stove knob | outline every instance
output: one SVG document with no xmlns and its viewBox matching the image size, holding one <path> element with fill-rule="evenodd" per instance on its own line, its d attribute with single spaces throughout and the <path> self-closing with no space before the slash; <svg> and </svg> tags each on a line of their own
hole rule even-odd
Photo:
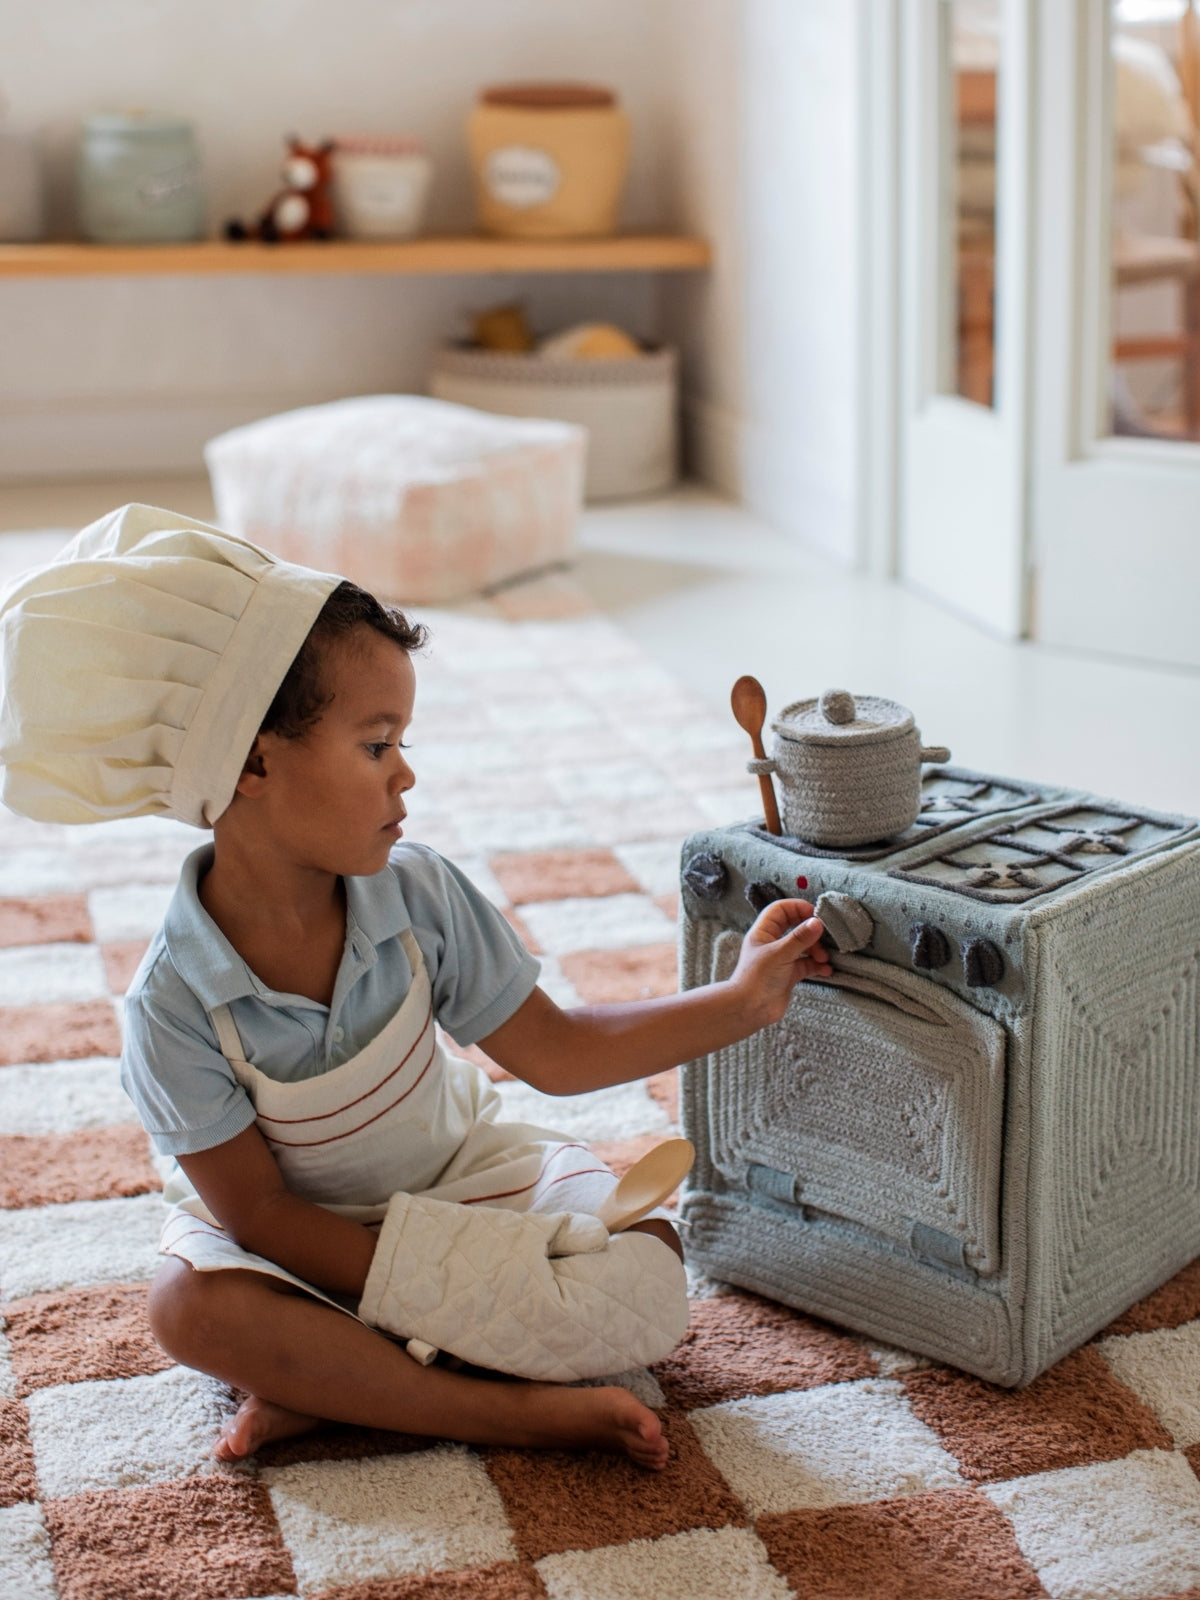
<svg viewBox="0 0 1200 1600">
<path fill-rule="evenodd" d="M 980 938 L 967 940 L 962 949 L 964 979 L 968 986 L 976 988 L 997 986 L 1004 976 L 1005 966 L 1002 954 L 990 941 Z"/>
<path fill-rule="evenodd" d="M 874 928 L 873 920 L 863 905 L 853 896 L 830 890 L 819 897 L 814 908 L 815 914 L 824 924 L 828 940 L 840 954 L 861 950 L 871 941 Z"/>
<path fill-rule="evenodd" d="M 783 892 L 772 883 L 764 880 L 755 880 L 747 884 L 744 891 L 745 898 L 757 915 L 770 904 L 784 897 Z"/>
<path fill-rule="evenodd" d="M 910 928 L 911 959 L 913 967 L 920 970 L 932 970 L 946 965 L 951 959 L 951 947 L 945 934 L 935 925 L 927 923 L 917 923 Z"/>
<path fill-rule="evenodd" d="M 710 901 L 719 900 L 727 885 L 728 875 L 726 866 L 719 856 L 705 851 L 690 857 L 682 872 L 683 883 L 700 899 Z"/>
</svg>

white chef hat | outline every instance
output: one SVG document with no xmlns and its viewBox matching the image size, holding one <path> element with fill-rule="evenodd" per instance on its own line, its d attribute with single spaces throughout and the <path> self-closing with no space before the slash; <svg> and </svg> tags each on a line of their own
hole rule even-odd
<svg viewBox="0 0 1200 1600">
<path fill-rule="evenodd" d="M 0 598 L 0 668 L 4 677 L 0 716 L 0 797 L 12 810 L 40 820 L 75 823 L 151 814 L 167 815 L 200 827 L 211 826 L 230 803 L 255 735 L 288 668 L 339 577 L 284 562 L 233 535 L 164 510 L 134 503 L 112 512 L 83 530 L 49 566 L 19 576 Z"/>
</svg>

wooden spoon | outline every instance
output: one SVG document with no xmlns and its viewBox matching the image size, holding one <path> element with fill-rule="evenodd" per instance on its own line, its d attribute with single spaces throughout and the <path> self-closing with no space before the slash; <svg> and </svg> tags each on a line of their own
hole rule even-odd
<svg viewBox="0 0 1200 1600">
<path fill-rule="evenodd" d="M 694 1147 L 686 1138 L 672 1138 L 661 1143 L 632 1165 L 595 1214 L 611 1234 L 626 1229 L 671 1195 L 691 1169 L 695 1156 Z"/>
<path fill-rule="evenodd" d="M 767 704 L 765 691 L 757 679 L 746 674 L 738 679 L 732 688 L 731 703 L 734 716 L 740 727 L 750 735 L 754 754 L 758 760 L 765 760 L 765 754 L 761 735 L 766 716 Z M 773 786 L 770 775 L 765 773 L 758 775 L 767 831 L 776 836 L 783 834 Z"/>
</svg>

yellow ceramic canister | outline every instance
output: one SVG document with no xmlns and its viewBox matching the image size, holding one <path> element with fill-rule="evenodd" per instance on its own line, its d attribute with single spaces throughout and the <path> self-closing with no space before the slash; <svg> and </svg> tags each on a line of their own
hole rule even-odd
<svg viewBox="0 0 1200 1600">
<path fill-rule="evenodd" d="M 468 120 L 467 133 L 474 174 L 480 225 L 485 232 L 503 236 L 547 239 L 611 235 L 616 232 L 618 207 L 629 158 L 629 122 L 611 90 L 575 83 L 496 86 L 483 91 Z"/>
</svg>

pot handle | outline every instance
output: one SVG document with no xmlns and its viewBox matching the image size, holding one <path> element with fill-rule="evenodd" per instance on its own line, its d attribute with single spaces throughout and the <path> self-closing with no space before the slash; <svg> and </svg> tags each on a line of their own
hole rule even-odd
<svg viewBox="0 0 1200 1600">
<path fill-rule="evenodd" d="M 764 757 L 762 758 L 753 758 L 747 761 L 746 766 L 747 772 L 755 776 L 762 777 L 777 773 L 779 769 L 776 760 L 772 757 Z"/>
<path fill-rule="evenodd" d="M 945 746 L 931 746 L 929 747 L 921 747 L 919 754 L 921 763 L 934 763 L 939 764 L 948 762 L 951 758 L 951 751 Z"/>
</svg>

